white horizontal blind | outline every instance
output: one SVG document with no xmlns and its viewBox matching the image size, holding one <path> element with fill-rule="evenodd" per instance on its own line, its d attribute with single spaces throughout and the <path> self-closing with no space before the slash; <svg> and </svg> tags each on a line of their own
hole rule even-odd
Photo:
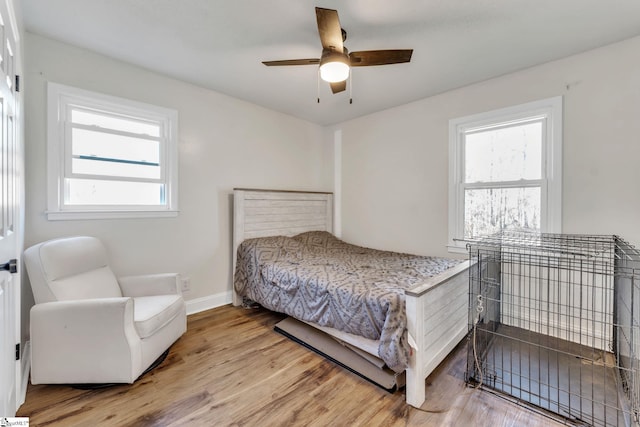
<svg viewBox="0 0 640 427">
<path fill-rule="evenodd" d="M 165 194 L 163 158 L 161 154 L 166 143 L 161 136 L 163 123 L 158 121 L 148 122 L 132 117 L 119 117 L 104 111 L 90 111 L 71 104 L 68 108 L 65 136 L 65 180 L 67 188 L 65 204 L 75 205 L 162 205 L 166 203 Z"/>
</svg>

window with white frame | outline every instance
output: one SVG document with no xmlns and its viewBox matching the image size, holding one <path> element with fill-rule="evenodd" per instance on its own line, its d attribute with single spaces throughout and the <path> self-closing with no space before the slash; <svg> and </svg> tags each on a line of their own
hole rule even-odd
<svg viewBox="0 0 640 427">
<path fill-rule="evenodd" d="M 449 247 L 453 252 L 464 248 L 463 239 L 491 234 L 507 229 L 521 229 L 545 232 L 561 232 L 562 97 L 554 97 L 517 106 L 451 120 L 449 126 L 449 155 Z"/>
<path fill-rule="evenodd" d="M 178 182 L 177 111 L 49 82 L 48 87 L 48 219 L 75 219 L 168 216 L 177 216 Z"/>
</svg>

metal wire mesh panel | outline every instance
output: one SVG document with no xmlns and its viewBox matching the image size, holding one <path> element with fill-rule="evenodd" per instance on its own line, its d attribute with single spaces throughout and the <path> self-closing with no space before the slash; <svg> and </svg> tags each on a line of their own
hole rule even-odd
<svg viewBox="0 0 640 427">
<path fill-rule="evenodd" d="M 640 252 L 617 236 L 566 235 L 508 231 L 468 243 L 470 258 L 475 266 L 470 270 L 469 317 L 470 340 L 466 376 L 468 382 L 505 394 L 579 425 L 614 426 L 638 425 L 640 411 L 639 330 L 640 308 Z"/>
</svg>

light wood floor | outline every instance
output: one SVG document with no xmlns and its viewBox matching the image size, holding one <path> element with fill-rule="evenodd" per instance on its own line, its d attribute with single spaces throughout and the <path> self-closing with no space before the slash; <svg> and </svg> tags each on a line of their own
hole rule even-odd
<svg viewBox="0 0 640 427">
<path fill-rule="evenodd" d="M 273 327 L 283 316 L 261 309 L 247 309 L 225 306 L 189 317 L 187 333 L 173 346 L 167 359 L 157 368 L 133 384 L 92 391 L 79 390 L 64 386 L 29 385 L 25 402 L 16 415 L 30 417 L 31 426 L 340 426 L 555 426 L 560 424 L 487 392 L 465 387 L 463 377 L 466 349 L 461 346 L 426 380 L 427 399 L 421 410 L 407 406 L 403 390 L 390 394 L 273 331 Z"/>
</svg>

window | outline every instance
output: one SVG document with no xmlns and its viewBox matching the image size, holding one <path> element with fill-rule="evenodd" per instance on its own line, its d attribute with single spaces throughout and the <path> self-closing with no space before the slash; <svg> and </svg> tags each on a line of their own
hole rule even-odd
<svg viewBox="0 0 640 427">
<path fill-rule="evenodd" d="M 494 233 L 506 229 L 524 229 L 546 232 L 561 232 L 561 164 L 562 142 L 562 97 L 555 97 L 518 106 L 451 120 L 449 126 L 450 139 L 449 144 L 450 165 L 449 172 L 449 248 L 453 251 L 464 249 L 465 244 L 458 239 L 471 238 Z"/>
<path fill-rule="evenodd" d="M 178 172 L 177 167 L 177 111 L 52 83 L 48 84 L 48 219 L 76 219 L 169 216 L 177 215 Z"/>
</svg>

